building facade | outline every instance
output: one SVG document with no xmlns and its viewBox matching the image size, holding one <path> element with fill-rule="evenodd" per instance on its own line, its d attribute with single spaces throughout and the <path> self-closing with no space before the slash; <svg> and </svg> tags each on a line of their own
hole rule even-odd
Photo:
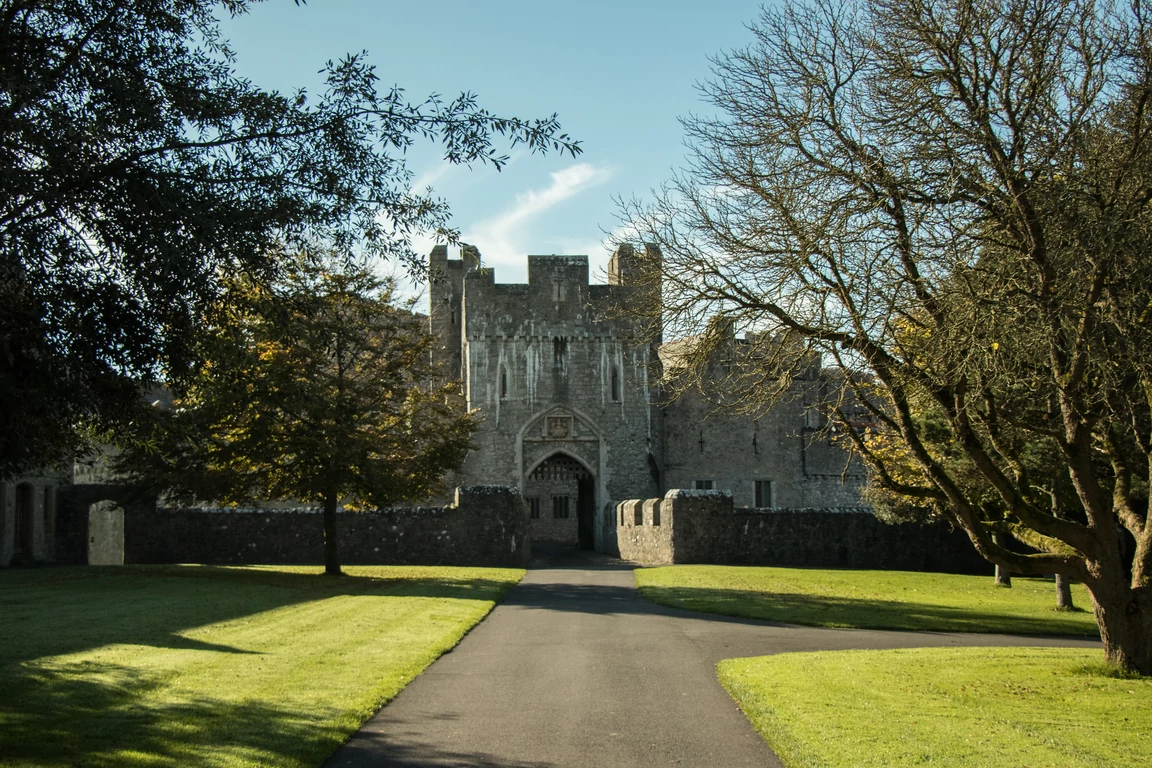
<svg viewBox="0 0 1152 768">
<path fill-rule="evenodd" d="M 438 340 L 434 356 L 449 376 L 461 380 L 467 405 L 485 416 L 473 439 L 476 446 L 453 481 L 458 485 L 489 484 L 518 486 L 527 501 L 533 540 L 554 540 L 607 551 L 615 549 L 615 502 L 659 496 L 671 487 L 730 490 L 738 507 L 855 507 L 864 471 L 813 426 L 813 406 L 802 394 L 758 420 L 713 408 L 704 398 L 689 394 L 669 400 L 661 385 L 660 340 L 642 332 L 638 322 L 609 310 L 636 298 L 629 283 L 634 251 L 622 245 L 610 259 L 607 285 L 590 284 L 586 256 L 528 256 L 528 284 L 497 284 L 493 269 L 483 267 L 478 250 L 464 245 L 460 259 L 449 259 L 446 246 L 437 246 L 430 255 L 429 327 Z M 813 367 L 808 385 L 818 384 L 819 366 Z"/>
<path fill-rule="evenodd" d="M 18 477 L 0 484 L 0 567 L 15 563 L 45 562 L 55 559 L 56 510 L 58 489 L 66 479 L 61 474 L 48 473 Z"/>
</svg>

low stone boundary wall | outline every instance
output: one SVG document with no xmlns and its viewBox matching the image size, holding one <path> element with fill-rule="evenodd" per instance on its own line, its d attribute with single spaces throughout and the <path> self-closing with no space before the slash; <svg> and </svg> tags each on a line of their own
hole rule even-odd
<svg viewBox="0 0 1152 768">
<path fill-rule="evenodd" d="M 474 486 L 457 488 L 455 504 L 441 507 L 411 507 L 337 513 L 341 563 L 350 564 L 462 565 L 466 566 L 525 567 L 530 557 L 527 514 L 518 489 L 501 486 Z M 126 504 L 124 518 L 124 562 L 130 564 L 194 563 L 211 564 L 323 564 L 323 516 L 319 509 L 157 508 L 141 504 Z M 76 546 L 73 559 L 81 554 Z M 77 523 L 83 518 L 77 509 Z"/>
<path fill-rule="evenodd" d="M 616 506 L 617 540 L 621 558 L 652 564 L 682 563 L 909 570 L 980 574 L 990 574 L 993 566 L 978 555 L 964 534 L 943 525 L 885 524 L 866 508 L 769 509 L 734 509 L 731 496 L 722 492 L 673 489 L 660 499 L 623 501 Z"/>
</svg>

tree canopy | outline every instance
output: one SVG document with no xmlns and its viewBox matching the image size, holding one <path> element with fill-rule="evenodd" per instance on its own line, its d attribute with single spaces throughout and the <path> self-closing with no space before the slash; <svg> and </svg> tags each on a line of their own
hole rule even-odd
<svg viewBox="0 0 1152 768">
<path fill-rule="evenodd" d="M 225 278 L 226 292 L 206 316 L 195 354 L 205 363 L 184 382 L 170 409 L 163 408 L 140 420 L 135 434 L 118 460 L 118 469 L 135 482 L 174 501 L 208 500 L 239 503 L 255 499 L 313 501 L 324 508 L 327 572 L 340 572 L 335 524 L 337 507 L 386 506 L 403 499 L 423 499 L 439 491 L 444 471 L 458 468 L 470 447 L 477 414 L 464 411 L 457 382 L 432 386 L 431 341 L 426 318 L 412 311 L 412 301 L 397 303 L 392 281 L 375 276 L 371 269 L 335 258 L 294 257 L 274 284 L 239 276 Z"/>
<path fill-rule="evenodd" d="M 1089 587 L 1109 661 L 1152 674 L 1152 527 L 1148 521 L 1148 482 L 1152 451 L 1152 323 L 1152 218 L 1152 38 L 1143 4 L 1074 0 L 814 0 L 766 10 L 752 29 L 753 44 L 714 59 L 714 77 L 701 88 L 712 112 L 684 120 L 691 148 L 690 164 L 650 200 L 625 203 L 623 212 L 637 238 L 658 244 L 664 257 L 647 264 L 651 285 L 661 280 L 666 335 L 696 334 L 717 313 L 762 343 L 761 367 L 728 383 L 748 407 L 765 406 L 765 374 L 786 375 L 797 346 L 845 372 L 828 407 L 842 434 L 870 465 L 873 486 L 962 527 L 981 555 L 1018 573 L 1064 573 Z M 1026 554 L 998 543 L 1002 530 L 1032 547 Z M 844 411 L 864 405 L 870 412 L 868 427 Z"/>
<path fill-rule="evenodd" d="M 0 0 L 0 477 L 58 460 L 77 444 L 77 424 L 108 426 L 132 411 L 150 380 L 177 376 L 189 369 L 196 318 L 219 295 L 219 275 L 229 272 L 274 273 L 277 252 L 333 248 L 420 265 L 408 242 L 414 232 L 431 229 L 452 240 L 447 204 L 429 191 L 413 191 L 403 152 L 416 140 L 438 141 L 448 162 L 502 165 L 508 160 L 496 144 L 577 154 L 581 147 L 561 132 L 555 116 L 532 120 L 496 116 L 483 109 L 469 92 L 447 101 L 435 95 L 412 102 L 400 87 L 384 88 L 364 52 L 328 62 L 322 94 L 269 92 L 237 74 L 214 12 L 244 13 L 255 0 Z"/>
</svg>

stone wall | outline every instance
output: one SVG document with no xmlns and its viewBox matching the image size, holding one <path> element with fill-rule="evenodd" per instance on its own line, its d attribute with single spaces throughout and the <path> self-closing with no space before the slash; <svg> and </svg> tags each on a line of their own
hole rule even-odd
<svg viewBox="0 0 1152 768">
<path fill-rule="evenodd" d="M 674 504 L 668 496 L 662 499 L 630 500 L 616 505 L 617 523 L 617 545 L 622 558 L 642 563 L 667 564 L 676 562 L 671 519 L 664 514 Z"/>
<path fill-rule="evenodd" d="M 533 542 L 545 541 L 573 545 L 578 543 L 578 521 L 577 516 L 578 482 L 575 477 L 567 476 L 555 478 L 538 478 L 535 474 L 525 479 L 523 491 L 526 505 L 530 511 L 530 529 Z M 568 509 L 557 510 L 553 497 L 566 497 Z M 537 517 L 531 518 L 533 503 L 537 512 Z M 559 512 L 566 512 L 568 517 L 556 517 Z"/>
<path fill-rule="evenodd" d="M 78 483 L 71 485 L 63 485 L 59 489 L 55 543 L 55 560 L 62 563 L 87 564 L 89 557 L 89 544 L 93 543 L 89 528 L 91 506 L 105 501 L 113 502 L 125 511 L 125 519 L 147 519 L 156 513 L 155 499 L 137 496 L 122 486 L 100 483 Z"/>
<path fill-rule="evenodd" d="M 804 567 L 916 570 L 990 575 L 993 567 L 978 555 L 965 535 L 941 525 L 889 525 L 879 520 L 867 508 L 761 509 L 734 509 L 731 496 L 722 492 L 671 490 L 661 499 L 624 501 L 616 506 L 619 551 L 622 558 L 650 564 L 688 563 Z"/>
<path fill-rule="evenodd" d="M 400 564 L 523 567 L 530 557 L 527 514 L 517 489 L 497 486 L 458 487 L 455 504 L 441 507 L 392 508 L 365 512 L 340 512 L 339 517 L 340 554 L 343 564 Z M 124 500 L 124 563 L 132 564 L 183 563 L 224 564 L 321 564 L 323 560 L 322 513 L 313 509 L 240 510 L 225 508 L 165 508 Z M 70 526 L 75 532 L 58 550 L 66 562 L 86 563 L 87 504 L 113 496 L 82 488 L 68 507 Z"/>
</svg>

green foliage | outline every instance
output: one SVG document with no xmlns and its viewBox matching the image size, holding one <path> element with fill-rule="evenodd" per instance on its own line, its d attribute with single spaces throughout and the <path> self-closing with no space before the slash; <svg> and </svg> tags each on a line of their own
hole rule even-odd
<svg viewBox="0 0 1152 768">
<path fill-rule="evenodd" d="M 319 578 L 317 568 L 128 567 L 112 569 L 10 571 L 0 576 L 0 691 L 0 762 L 7 766 L 118 768 L 122 766 L 270 766 L 307 768 L 317 766 L 368 718 L 441 654 L 454 646 L 524 574 L 519 570 L 415 567 L 358 567 L 341 580 Z"/>
<path fill-rule="evenodd" d="M 636 570 L 636 581 L 643 597 L 663 605 L 724 615 L 817 626 L 921 631 L 998 633 L 1076 636 L 1096 636 L 1097 628 L 1092 614 L 1083 611 L 1057 612 L 1053 607 L 1051 582 L 1038 579 L 1015 579 L 1013 590 L 998 589 L 988 577 L 895 571 L 831 570 L 716 566 L 675 566 Z M 1076 602 L 1087 603 L 1087 593 L 1082 585 L 1072 585 Z"/>
<path fill-rule="evenodd" d="M 1084 672 L 1085 666 L 1103 667 L 1100 651 L 1074 649 L 989 648 L 927 649 L 806 653 L 721 661 L 719 679 L 788 768 L 845 768 L 924 765 L 968 767 L 1037 766 L 1135 768 L 1145 766 L 1152 751 L 1152 678 L 1121 678 Z"/>
<path fill-rule="evenodd" d="M 439 490 L 444 471 L 457 468 L 468 450 L 478 414 L 464 411 L 456 383 L 434 386 L 430 355 L 432 340 L 424 318 L 412 312 L 411 303 L 396 304 L 393 281 L 375 276 L 367 267 L 332 257 L 319 260 L 286 256 L 282 278 L 271 284 L 242 275 L 225 276 L 226 293 L 208 314 L 196 352 L 205 364 L 184 381 L 171 409 L 157 410 L 118 458 L 118 469 L 139 484 L 179 500 L 247 501 L 254 498 L 335 504 L 384 506 L 403 499 L 423 499 Z"/>
<path fill-rule="evenodd" d="M 177 375 L 190 367 L 199 312 L 219 296 L 219 274 L 275 270 L 278 244 L 293 251 L 327 247 L 418 264 L 408 240 L 416 231 L 436 231 L 451 241 L 447 204 L 427 190 L 413 191 L 403 153 L 417 138 L 437 142 L 449 162 L 503 165 L 508 158 L 494 147 L 497 141 L 538 151 L 580 152 L 552 117 L 533 121 L 495 116 L 478 106 L 472 94 L 410 102 L 400 87 L 382 88 L 364 52 L 325 64 L 325 88 L 320 94 L 268 92 L 234 73 L 233 58 L 213 16 L 219 9 L 244 14 L 251 0 L 53 0 L 0 0 L 0 340 L 0 477 L 59 459 L 78 444 L 76 425 L 88 422 L 100 428 L 125 420 L 153 379 Z"/>
</svg>

